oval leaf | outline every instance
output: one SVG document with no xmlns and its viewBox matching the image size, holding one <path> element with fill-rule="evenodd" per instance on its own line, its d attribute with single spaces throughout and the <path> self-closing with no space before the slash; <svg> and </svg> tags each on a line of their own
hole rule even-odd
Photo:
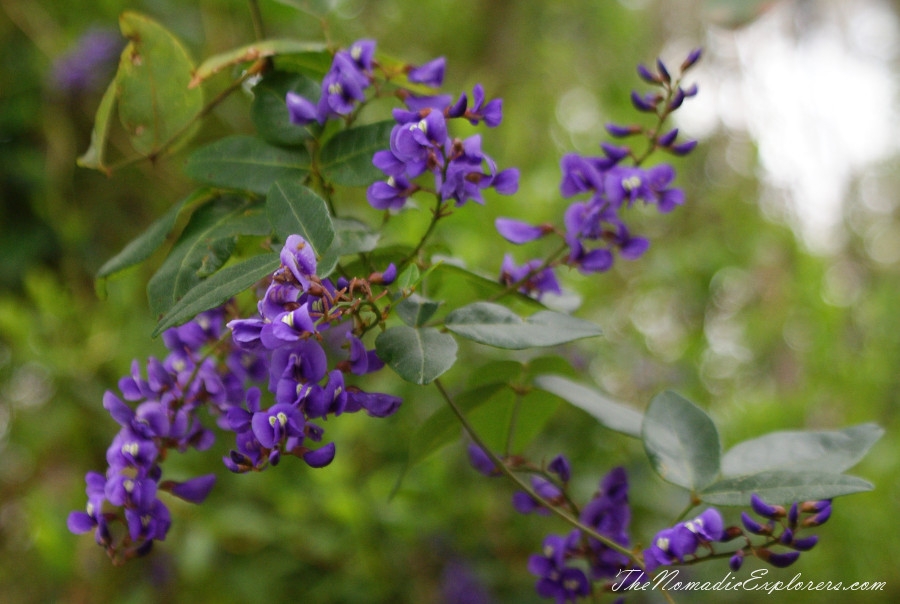
<svg viewBox="0 0 900 604">
<path fill-rule="evenodd" d="M 442 302 L 427 299 L 416 294 L 413 294 L 396 304 L 395 311 L 400 319 L 409 326 L 418 327 L 425 324 L 434 314 Z"/>
<path fill-rule="evenodd" d="M 768 503 L 782 505 L 805 501 L 828 499 L 838 496 L 871 490 L 873 486 L 868 482 L 857 477 L 829 472 L 797 472 L 777 470 L 759 473 L 755 475 L 722 479 L 707 487 L 699 494 L 702 500 L 711 504 L 745 506 L 749 504 L 751 494 L 755 493 Z"/>
<path fill-rule="evenodd" d="M 321 256 L 331 246 L 335 233 L 331 218 L 325 201 L 309 188 L 294 180 L 278 180 L 269 189 L 266 200 L 267 215 L 276 232 L 283 241 L 293 234 L 299 234 L 311 244 L 317 255 Z"/>
<path fill-rule="evenodd" d="M 640 439 L 643 414 L 623 404 L 612 401 L 602 394 L 592 389 L 560 376 L 554 375 L 539 375 L 534 380 L 534 385 L 538 388 L 555 395 L 585 411 L 594 417 L 603 425 L 613 430 Z"/>
<path fill-rule="evenodd" d="M 453 337 L 432 328 L 418 329 L 403 325 L 389 328 L 377 337 L 375 343 L 378 356 L 396 372 L 404 380 L 421 385 L 428 384 L 446 371 L 456 362 L 457 345 Z"/>
<path fill-rule="evenodd" d="M 724 476 L 742 476 L 773 470 L 842 472 L 850 468 L 862 459 L 870 448 L 883 434 L 885 430 L 872 423 L 850 427 L 837 431 L 785 431 L 775 432 L 737 444 L 724 455 L 722 461 L 722 472 Z"/>
<path fill-rule="evenodd" d="M 601 334 L 600 328 L 589 322 L 564 314 L 553 311 L 540 311 L 523 320 L 517 315 L 505 307 L 487 302 L 477 302 L 453 311 L 446 317 L 445 326 L 456 334 L 480 343 L 506 349 L 522 349 L 532 347 L 551 346 Z"/>
<path fill-rule="evenodd" d="M 236 235 L 267 235 L 271 228 L 266 218 L 261 204 L 234 197 L 225 197 L 204 205 L 195 212 L 164 262 L 148 283 L 148 297 L 152 314 L 159 317 L 166 314 L 180 298 L 207 276 L 212 274 L 225 263 L 233 250 Z"/>
<path fill-rule="evenodd" d="M 332 183 L 345 186 L 367 186 L 385 175 L 371 163 L 375 152 L 389 147 L 391 129 L 397 123 L 391 120 L 348 129 L 337 133 L 326 142 L 319 155 L 319 161 L 324 179 Z"/>
<path fill-rule="evenodd" d="M 310 160 L 308 152 L 303 148 L 286 149 L 270 145 L 255 136 L 236 135 L 221 139 L 194 152 L 187 160 L 185 171 L 190 177 L 215 186 L 241 189 L 265 195 L 277 179 L 294 179 L 302 182 L 309 172 Z"/>
<path fill-rule="evenodd" d="M 124 12 L 120 18 L 120 30 L 130 41 L 121 56 L 116 79 L 118 86 L 118 113 L 134 149 L 143 155 L 153 155 L 177 136 L 183 134 L 203 108 L 203 94 L 200 88 L 188 89 L 194 65 L 185 49 L 174 35 L 159 24 L 145 16 L 132 12 Z"/>
<path fill-rule="evenodd" d="M 674 392 L 666 391 L 653 398 L 645 413 L 641 432 L 645 450 L 655 471 L 666 481 L 696 491 L 710 484 L 719 475 L 721 450 L 719 435 L 711 418 L 699 407 Z"/>
<path fill-rule="evenodd" d="M 248 259 L 217 272 L 188 291 L 159 322 L 153 334 L 154 337 L 170 327 L 186 322 L 205 310 L 219 306 L 235 295 L 248 289 L 278 268 L 280 261 L 278 254 L 263 254 Z"/>
<path fill-rule="evenodd" d="M 200 189 L 172 206 L 166 213 L 155 221 L 140 235 L 125 246 L 119 253 L 104 264 L 98 271 L 98 277 L 106 277 L 136 264 L 146 259 L 161 245 L 172 230 L 179 214 L 185 206 L 199 205 L 215 197 L 216 193 L 208 189 Z"/>
</svg>

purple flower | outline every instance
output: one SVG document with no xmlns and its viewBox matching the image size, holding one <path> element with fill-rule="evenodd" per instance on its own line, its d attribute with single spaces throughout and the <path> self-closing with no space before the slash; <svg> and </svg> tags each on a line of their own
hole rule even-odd
<svg viewBox="0 0 900 604">
<path fill-rule="evenodd" d="M 542 555 L 531 555 L 528 562 L 528 571 L 539 577 L 535 587 L 538 594 L 548 598 L 555 598 L 557 603 L 575 602 L 578 598 L 589 595 L 591 591 L 591 585 L 583 571 L 577 568 L 566 566 L 566 560 L 568 555 L 577 545 L 580 535 L 579 531 L 575 530 L 570 533 L 568 537 L 556 535 L 550 535 L 544 539 Z"/>
<path fill-rule="evenodd" d="M 56 89 L 68 92 L 78 92 L 92 89 L 101 84 L 114 65 L 116 57 L 123 46 L 123 41 L 115 32 L 103 30 L 91 30 L 80 37 L 73 48 L 54 62 L 52 79 Z"/>
<path fill-rule="evenodd" d="M 467 446 L 468 459 L 473 468 L 483 475 L 491 477 L 502 475 L 501 471 L 483 449 L 471 441 Z"/>
<path fill-rule="evenodd" d="M 545 293 L 563 294 L 552 268 L 543 267 L 543 261 L 539 259 L 532 260 L 521 266 L 516 265 L 511 256 L 506 254 L 501 267 L 500 282 L 506 285 L 520 283 L 518 291 L 528 295 L 535 294 L 539 300 Z"/>
<path fill-rule="evenodd" d="M 286 240 L 284 245 L 280 254 L 281 263 L 287 268 L 296 280 L 302 286 L 304 290 L 309 288 L 309 277 L 316 274 L 316 263 L 315 252 L 312 247 L 304 238 L 299 235 L 290 235 Z"/>
<path fill-rule="evenodd" d="M 186 501 L 198 504 L 204 501 L 215 484 L 216 478 L 215 474 L 207 474 L 182 482 L 169 482 L 159 485 L 174 495 Z"/>
<path fill-rule="evenodd" d="M 367 192 L 367 199 L 372 207 L 381 210 L 389 210 L 387 209 L 399 210 L 405 205 L 407 200 L 414 192 L 418 190 L 418 186 L 411 184 L 403 175 L 392 175 L 385 181 L 377 181 L 368 187 Z"/>
<path fill-rule="evenodd" d="M 407 77 L 411 82 L 424 84 L 433 87 L 439 87 L 443 82 L 446 64 L 445 57 L 440 57 L 418 67 L 411 68 L 407 73 Z"/>
<path fill-rule="evenodd" d="M 251 427 L 254 435 L 263 447 L 270 449 L 281 443 L 291 436 L 303 436 L 303 430 L 304 420 L 302 414 L 292 405 L 278 403 L 266 410 L 254 413 L 251 420 Z"/>
<path fill-rule="evenodd" d="M 513 219 L 507 218 L 497 218 L 495 221 L 495 226 L 498 232 L 506 239 L 512 243 L 517 244 L 522 244 L 540 238 L 549 231 L 545 227 L 531 225 L 527 223 Z"/>
<path fill-rule="evenodd" d="M 715 508 L 709 508 L 694 519 L 660 531 L 654 538 L 650 547 L 644 550 L 644 559 L 647 572 L 651 572 L 658 566 L 684 562 L 684 557 L 694 554 L 700 545 L 721 540 L 724 536 L 724 524 L 720 513 Z"/>
</svg>

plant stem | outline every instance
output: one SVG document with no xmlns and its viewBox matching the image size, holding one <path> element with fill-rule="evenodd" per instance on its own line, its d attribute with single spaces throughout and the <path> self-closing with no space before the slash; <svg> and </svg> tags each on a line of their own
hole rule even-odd
<svg viewBox="0 0 900 604">
<path fill-rule="evenodd" d="M 248 0 L 254 32 L 255 40 L 264 40 L 264 31 L 262 17 L 259 5 L 258 0 Z"/>
<path fill-rule="evenodd" d="M 501 471 L 521 489 L 552 512 L 587 535 L 599 541 L 608 547 L 626 556 L 638 566 L 640 570 L 645 571 L 643 563 L 633 552 L 586 525 L 566 511 L 554 505 L 536 493 L 532 487 L 519 476 L 507 467 L 505 463 L 490 449 L 486 446 L 465 417 L 461 410 L 449 395 L 438 378 L 433 382 L 443 398 L 457 417 L 466 432 L 476 445 L 481 448 Z"/>
</svg>

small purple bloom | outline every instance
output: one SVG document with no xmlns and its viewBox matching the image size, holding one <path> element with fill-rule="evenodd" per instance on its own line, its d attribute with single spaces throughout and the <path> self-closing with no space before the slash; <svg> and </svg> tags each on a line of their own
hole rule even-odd
<svg viewBox="0 0 900 604">
<path fill-rule="evenodd" d="M 308 288 L 310 282 L 309 277 L 316 274 L 316 263 L 315 252 L 312 247 L 304 238 L 299 235 L 290 235 L 285 242 L 280 255 L 281 262 L 301 285 L 304 289 Z"/>
<path fill-rule="evenodd" d="M 446 64 L 445 57 L 440 57 L 418 67 L 411 68 L 406 75 L 411 82 L 424 84 L 433 87 L 439 87 L 443 82 Z"/>
<path fill-rule="evenodd" d="M 174 482 L 169 485 L 165 485 L 172 494 L 186 501 L 197 504 L 201 503 L 204 501 L 215 484 L 216 478 L 215 474 L 209 474 L 197 477 L 184 482 Z"/>
<path fill-rule="evenodd" d="M 474 443 L 469 443 L 467 446 L 468 457 L 471 465 L 481 474 L 492 477 L 501 475 L 501 472 L 494 462 L 483 449 Z"/>
<path fill-rule="evenodd" d="M 497 218 L 495 221 L 495 226 L 498 232 L 508 241 L 515 244 L 523 244 L 538 239 L 549 231 L 543 227 L 531 225 L 527 223 L 513 219 L 507 218 Z"/>
</svg>

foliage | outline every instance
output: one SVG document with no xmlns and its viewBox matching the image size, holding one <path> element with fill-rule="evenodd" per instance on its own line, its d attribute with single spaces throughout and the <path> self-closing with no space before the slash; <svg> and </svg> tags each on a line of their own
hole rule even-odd
<svg viewBox="0 0 900 604">
<path fill-rule="evenodd" d="M 273 38 L 254 53 L 246 45 L 214 54 L 194 72 L 175 61 L 172 70 L 189 74 L 190 91 L 216 85 L 216 78 L 233 77 L 204 109 L 163 87 L 148 94 L 161 95 L 148 108 L 129 107 L 127 88 L 145 86 L 150 78 L 133 73 L 135 52 L 148 58 L 182 56 L 183 44 L 147 17 L 127 12 L 122 25 L 126 38 L 157 41 L 160 46 L 127 47 L 113 84 L 120 123 L 110 127 L 112 95 L 101 98 L 90 149 L 80 163 L 112 173 L 117 180 L 138 161 L 165 162 L 168 153 L 187 153 L 185 172 L 202 186 L 191 193 L 179 190 L 171 199 L 183 198 L 98 271 L 102 278 L 118 276 L 109 286 L 119 288 L 146 273 L 117 274 L 151 257 L 157 268 L 148 285 L 151 315 L 160 321 L 142 332 L 159 334 L 247 290 L 280 266 L 276 253 L 290 234 L 301 234 L 316 252 L 320 278 L 373 274 L 395 262 L 399 273 L 378 307 L 384 316 L 363 328 L 378 355 L 401 379 L 416 385 L 438 383 L 439 387 L 395 386 L 386 374 L 372 375 L 373 386 L 404 397 L 404 410 L 389 427 L 346 417 L 326 425 L 342 453 L 365 470 L 353 447 L 376 449 L 384 467 L 373 468 L 381 498 L 396 490 L 392 503 L 373 500 L 342 485 L 342 473 L 358 471 L 338 464 L 309 476 L 282 463 L 277 471 L 242 477 L 219 477 L 218 486 L 251 478 L 250 486 L 225 486 L 249 504 L 245 510 L 214 492 L 200 510 L 174 505 L 173 537 L 153 555 L 178 557 L 177 572 L 209 573 L 211 543 L 230 542 L 229 552 L 271 543 L 252 567 L 310 582 L 309 576 L 286 561 L 295 556 L 332 561 L 335 575 L 353 577 L 347 584 L 325 579 L 309 592 L 315 601 L 353 601 L 373 585 L 379 572 L 399 572 L 397 559 L 380 560 L 361 553 L 369 571 L 351 571 L 336 552 L 341 543 L 374 553 L 380 546 L 368 524 L 382 517 L 401 540 L 415 531 L 409 522 L 389 519 L 414 501 L 430 510 L 422 526 L 479 515 L 498 521 L 507 515 L 502 502 L 485 509 L 475 501 L 498 496 L 498 484 L 470 488 L 480 494 L 454 504 L 409 481 L 425 472 L 441 474 L 428 454 L 459 438 L 447 422 L 457 409 L 477 437 L 514 471 L 525 455 L 543 471 L 542 452 L 568 448 L 572 434 L 583 434 L 587 443 L 614 438 L 584 425 L 584 416 L 570 408 L 556 412 L 556 397 L 590 413 L 603 426 L 639 440 L 658 476 L 689 491 L 680 495 L 643 498 L 637 485 L 634 507 L 651 508 L 650 518 L 689 504 L 748 505 L 752 492 L 771 503 L 830 498 L 871 488 L 865 481 L 845 474 L 883 434 L 869 423 L 841 430 L 783 431 L 798 419 L 774 414 L 768 427 L 734 424 L 668 391 L 655 397 L 646 410 L 616 402 L 561 360 L 582 366 L 584 355 L 616 354 L 620 368 L 636 367 L 631 346 L 590 308 L 616 307 L 607 293 L 572 317 L 571 306 L 551 310 L 515 290 L 521 279 L 510 279 L 505 286 L 448 258 L 458 252 L 471 266 L 486 258 L 497 260 L 495 251 L 472 252 L 465 229 L 484 219 L 464 217 L 465 212 L 483 210 L 468 203 L 432 232 L 432 225 L 447 217 L 435 209 L 432 223 L 410 216 L 416 211 L 386 212 L 380 227 L 353 188 L 368 186 L 382 175 L 368 163 L 373 152 L 387 148 L 394 123 L 377 121 L 378 100 L 344 120 L 296 127 L 293 135 L 273 99 L 293 89 L 314 98 L 334 48 Z M 700 256 L 710 243 L 689 242 L 667 259 L 652 254 L 679 245 L 673 228 L 638 265 L 600 276 L 632 282 L 640 292 L 648 283 L 687 266 L 687 288 L 715 273 L 714 262 Z M 207 141 L 211 134 L 196 125 L 249 80 L 261 76 L 254 89 L 267 94 L 242 105 L 258 135 L 224 133 L 193 148 L 187 140 L 199 133 Z M 315 539 L 317 552 L 270 540 L 271 530 L 292 520 L 305 523 L 310 531 L 355 517 L 356 532 Z M 587 445 L 593 467 L 626 463 L 636 485 L 642 476 L 628 438 L 620 444 Z M 80 403 L 93 420 L 79 420 L 99 442 L 110 437 L 98 424 L 99 390 L 127 371 L 121 359 Z M 166 460 L 179 478 L 211 469 L 202 462 Z M 638 520 L 642 543 L 669 520 Z M 381 585 L 375 599 L 412 598 L 415 585 L 401 597 L 395 587 Z M 124 140 L 133 150 L 108 162 L 112 140 Z M 384 445 L 399 433 L 409 435 L 410 450 Z M 678 390 L 699 392 L 696 379 L 675 377 Z M 520 553 L 538 549 L 536 533 L 518 542 Z M 576 275 L 573 286 L 589 297 L 596 286 Z M 403 75 L 388 71 L 384 84 L 410 85 Z M 510 355 L 499 351 L 564 345 L 559 351 L 536 350 Z M 610 344 L 598 344 L 599 329 L 590 319 L 602 324 Z M 518 485 L 543 504 L 553 503 L 525 485 Z M 245 295 L 238 297 L 246 316 L 254 301 Z M 246 557 L 228 553 L 226 564 L 241 565 Z M 149 120 L 156 124 L 150 134 L 134 125 Z M 254 501 L 267 491 L 271 500 L 258 508 Z M 472 535 L 455 539 L 482 548 Z M 722 442 L 748 439 L 722 452 Z M 388 70 L 401 64 L 378 55 Z M 10 306 L 7 323 L 22 322 Z M 196 549 L 175 554 L 181 541 Z M 485 207 L 505 203 L 492 194 Z M 422 240 L 406 238 L 418 225 Z M 872 415 L 862 412 L 850 421 L 867 421 Z M 78 458 L 70 466 L 97 467 Z M 504 115 L 504 127 L 510 127 L 515 112 Z M 640 217 L 644 230 L 657 219 Z M 459 482 L 473 483 L 478 477 L 462 475 Z M 494 567 L 498 575 L 514 562 Z M 393 484 L 403 465 L 404 481 Z M 545 220 L 529 214 L 530 223 Z"/>
</svg>

